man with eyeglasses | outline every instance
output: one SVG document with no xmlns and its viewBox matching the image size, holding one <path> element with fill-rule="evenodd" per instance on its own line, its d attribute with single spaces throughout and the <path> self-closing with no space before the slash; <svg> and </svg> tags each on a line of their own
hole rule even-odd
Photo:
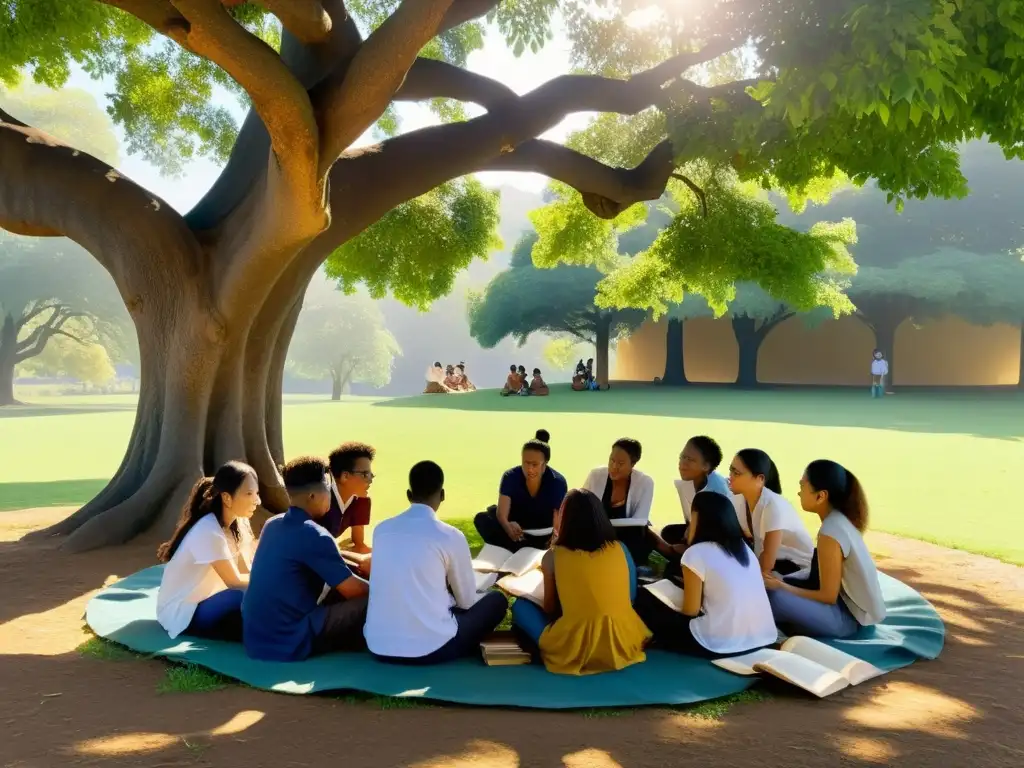
<svg viewBox="0 0 1024 768">
<path fill-rule="evenodd" d="M 321 524 L 337 539 L 342 539 L 350 531 L 351 541 L 338 541 L 342 546 L 357 555 L 368 555 L 371 551 L 365 540 L 365 529 L 370 521 L 370 501 L 368 494 L 374 478 L 372 463 L 375 457 L 375 449 L 369 445 L 357 442 L 346 442 L 332 451 L 329 457 L 330 470 L 337 490 L 338 502 Z"/>
</svg>

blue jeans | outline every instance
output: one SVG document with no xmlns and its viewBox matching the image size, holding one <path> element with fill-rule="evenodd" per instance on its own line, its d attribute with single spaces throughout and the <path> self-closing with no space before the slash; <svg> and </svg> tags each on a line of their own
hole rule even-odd
<svg viewBox="0 0 1024 768">
<path fill-rule="evenodd" d="M 226 589 L 198 603 L 190 623 L 185 632 L 189 635 L 213 639 L 241 641 L 242 637 L 241 608 L 244 590 L 234 589 Z"/>
<path fill-rule="evenodd" d="M 513 626 L 527 638 L 537 645 L 543 630 L 558 617 L 552 617 L 545 613 L 542 608 L 532 601 L 525 599 L 517 599 L 513 604 L 511 609 Z M 636 600 L 637 587 L 636 567 L 628 549 L 625 545 L 619 542 L 626 558 L 629 576 L 630 603 Z"/>
<path fill-rule="evenodd" d="M 835 604 L 829 605 L 797 595 L 782 589 L 769 590 L 768 594 L 776 624 L 789 636 L 804 635 L 814 637 L 840 639 L 851 637 L 859 631 L 860 625 L 850 612 L 842 598 L 838 597 Z"/>
</svg>

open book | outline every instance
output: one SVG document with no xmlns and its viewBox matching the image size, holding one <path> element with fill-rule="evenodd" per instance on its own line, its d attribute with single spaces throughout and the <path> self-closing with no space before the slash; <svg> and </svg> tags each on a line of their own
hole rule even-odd
<svg viewBox="0 0 1024 768">
<path fill-rule="evenodd" d="M 487 543 L 473 561 L 473 570 L 478 573 L 508 573 L 519 576 L 539 567 L 545 553 L 544 550 L 528 547 L 524 547 L 514 554 L 503 548 Z"/>
<path fill-rule="evenodd" d="M 513 597 L 527 599 L 542 607 L 544 603 L 544 577 L 542 569 L 536 568 L 521 575 L 508 575 L 497 581 L 497 585 L 500 589 Z"/>
<path fill-rule="evenodd" d="M 675 583 L 668 579 L 662 579 L 646 585 L 642 587 L 659 599 L 662 603 L 676 611 L 681 613 L 683 604 L 683 590 Z"/>
<path fill-rule="evenodd" d="M 752 675 L 763 671 L 822 698 L 854 685 L 884 674 L 883 670 L 844 652 L 808 637 L 791 637 L 784 642 L 779 650 L 763 649 L 745 655 L 714 660 L 714 664 L 725 670 L 741 675 Z"/>
<path fill-rule="evenodd" d="M 625 517 L 623 518 L 614 518 L 610 520 L 613 527 L 633 527 L 648 526 L 648 520 L 646 517 L 642 518 L 638 517 Z"/>
<path fill-rule="evenodd" d="M 498 578 L 498 574 L 494 572 L 482 573 L 478 572 L 474 572 L 477 592 L 482 592 L 491 588 L 496 582 Z"/>
</svg>

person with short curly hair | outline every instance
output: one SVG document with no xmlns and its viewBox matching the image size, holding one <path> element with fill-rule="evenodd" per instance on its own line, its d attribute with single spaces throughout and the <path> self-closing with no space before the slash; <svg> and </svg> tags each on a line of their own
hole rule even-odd
<svg viewBox="0 0 1024 768">
<path fill-rule="evenodd" d="M 339 507 L 332 507 L 321 523 L 337 540 L 351 530 L 351 551 L 361 555 L 369 554 L 372 550 L 365 542 L 365 531 L 370 522 L 371 505 L 368 493 L 375 476 L 371 468 L 376 454 L 374 447 L 364 443 L 351 441 L 343 443 L 329 454 L 330 471 L 338 492 Z"/>
</svg>

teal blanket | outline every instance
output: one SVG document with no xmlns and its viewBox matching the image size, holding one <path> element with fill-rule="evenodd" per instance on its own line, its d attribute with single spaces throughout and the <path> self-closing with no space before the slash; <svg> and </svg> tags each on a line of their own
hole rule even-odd
<svg viewBox="0 0 1024 768">
<path fill-rule="evenodd" d="M 172 641 L 155 619 L 161 565 L 138 572 L 102 590 L 87 604 L 87 623 L 96 634 L 140 652 L 200 665 L 257 688 L 293 694 L 354 690 L 381 695 L 425 698 L 463 704 L 556 709 L 687 704 L 737 693 L 755 684 L 759 678 L 732 675 L 703 660 L 652 650 L 646 662 L 618 672 L 581 677 L 551 675 L 541 666 L 486 667 L 478 658 L 425 668 L 378 664 L 367 653 L 340 653 L 292 663 L 265 662 L 249 659 L 240 644 L 181 637 Z M 903 667 L 920 658 L 933 659 L 942 651 L 945 628 L 933 607 L 915 590 L 883 574 L 882 583 L 889 615 L 881 626 L 864 629 L 856 639 L 829 643 L 888 671 Z"/>
</svg>

